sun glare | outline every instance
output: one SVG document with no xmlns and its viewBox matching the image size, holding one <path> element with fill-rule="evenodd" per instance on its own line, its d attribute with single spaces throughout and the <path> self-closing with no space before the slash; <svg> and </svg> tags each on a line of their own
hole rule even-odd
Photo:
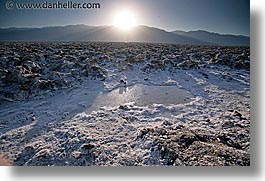
<svg viewBox="0 0 265 181">
<path fill-rule="evenodd" d="M 131 30 L 135 25 L 136 27 L 136 18 L 134 14 L 132 12 L 125 10 L 126 11 L 122 11 L 118 13 L 114 16 L 114 20 L 113 22 L 114 26 L 122 30 L 126 31 Z"/>
</svg>

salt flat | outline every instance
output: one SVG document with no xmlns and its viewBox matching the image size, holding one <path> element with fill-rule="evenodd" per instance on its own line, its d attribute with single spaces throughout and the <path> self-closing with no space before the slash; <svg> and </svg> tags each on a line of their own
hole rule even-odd
<svg viewBox="0 0 265 181">
<path fill-rule="evenodd" d="M 69 43 L 60 42 L 56 43 L 1 43 L 0 54 L 0 149 L 2 153 L 8 156 L 14 165 L 83 165 L 107 165 L 111 166 L 136 165 L 150 166 L 155 165 L 195 166 L 200 165 L 237 165 L 246 166 L 250 165 L 250 62 L 249 47 L 190 46 L 186 45 L 134 43 L 97 43 L 75 42 Z"/>
</svg>

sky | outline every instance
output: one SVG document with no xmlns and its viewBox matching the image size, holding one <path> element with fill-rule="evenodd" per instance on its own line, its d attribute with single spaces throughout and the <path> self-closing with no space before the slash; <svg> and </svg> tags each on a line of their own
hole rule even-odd
<svg viewBox="0 0 265 181">
<path fill-rule="evenodd" d="M 32 3 L 36 2 L 43 3 L 45 0 L 0 0 L 0 28 L 17 27 L 34 27 L 55 26 L 68 25 L 83 24 L 96 26 L 100 25 L 111 25 L 113 22 L 113 18 L 119 11 L 126 10 L 130 10 L 136 17 L 138 25 L 145 25 L 155 27 L 169 31 L 180 30 L 188 31 L 197 30 L 204 30 L 223 34 L 250 35 L 250 5 L 249 0 L 76 0 L 72 2 L 100 3 L 100 9 L 59 9 L 49 9 L 19 10 L 15 8 L 10 10 L 6 9 L 6 2 L 11 1 L 15 3 L 24 3 L 22 2 Z M 58 0 L 46 0 L 48 2 L 55 2 Z M 60 2 L 67 2 L 67 0 L 60 0 Z"/>
</svg>

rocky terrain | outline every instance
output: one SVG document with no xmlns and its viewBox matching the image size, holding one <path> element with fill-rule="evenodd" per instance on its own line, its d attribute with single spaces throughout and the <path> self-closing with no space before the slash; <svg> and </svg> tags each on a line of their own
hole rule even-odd
<svg viewBox="0 0 265 181">
<path fill-rule="evenodd" d="M 84 42 L 30 43 L 17 43 L 1 43 L 0 52 L 0 153 L 8 158 L 16 165 L 72 166 L 76 165 L 85 166 L 91 165 L 110 166 L 146 166 L 159 165 L 192 166 L 233 165 L 250 166 L 250 47 L 193 46 L 187 45 L 134 43 L 88 43 Z M 161 86 L 173 86 L 183 89 L 192 95 L 190 101 L 168 105 L 163 103 L 140 106 L 133 102 L 122 102 L 115 106 L 105 105 L 91 111 L 91 106 L 98 96 L 122 88 L 126 88 L 139 84 Z"/>
</svg>

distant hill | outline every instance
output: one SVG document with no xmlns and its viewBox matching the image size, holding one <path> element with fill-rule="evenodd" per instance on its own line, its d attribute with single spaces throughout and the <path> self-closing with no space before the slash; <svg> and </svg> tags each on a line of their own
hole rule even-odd
<svg viewBox="0 0 265 181">
<path fill-rule="evenodd" d="M 70 25 L 66 26 L 58 26 L 38 28 L 19 28 L 11 27 L 13 28 L 0 29 L 0 41 L 79 41 L 116 42 L 122 41 L 139 42 L 169 43 L 183 44 L 202 45 L 249 45 L 249 37 L 242 36 L 228 35 L 222 35 L 215 33 L 211 33 L 204 31 L 192 31 L 188 32 L 180 31 L 168 32 L 164 30 L 152 27 L 144 26 L 138 26 L 133 29 L 133 31 L 123 32 L 115 27 L 111 26 L 98 26 L 76 25 Z"/>
<path fill-rule="evenodd" d="M 176 30 L 176 31 L 171 32 L 178 35 L 196 39 L 199 40 L 205 41 L 214 44 L 221 45 L 225 45 L 232 46 L 230 45 L 237 46 L 249 46 L 250 44 L 250 37 L 248 37 L 240 35 L 232 35 L 224 34 L 226 35 L 215 33 L 211 33 L 203 30 L 193 31 L 188 31 L 188 32 Z"/>
</svg>

